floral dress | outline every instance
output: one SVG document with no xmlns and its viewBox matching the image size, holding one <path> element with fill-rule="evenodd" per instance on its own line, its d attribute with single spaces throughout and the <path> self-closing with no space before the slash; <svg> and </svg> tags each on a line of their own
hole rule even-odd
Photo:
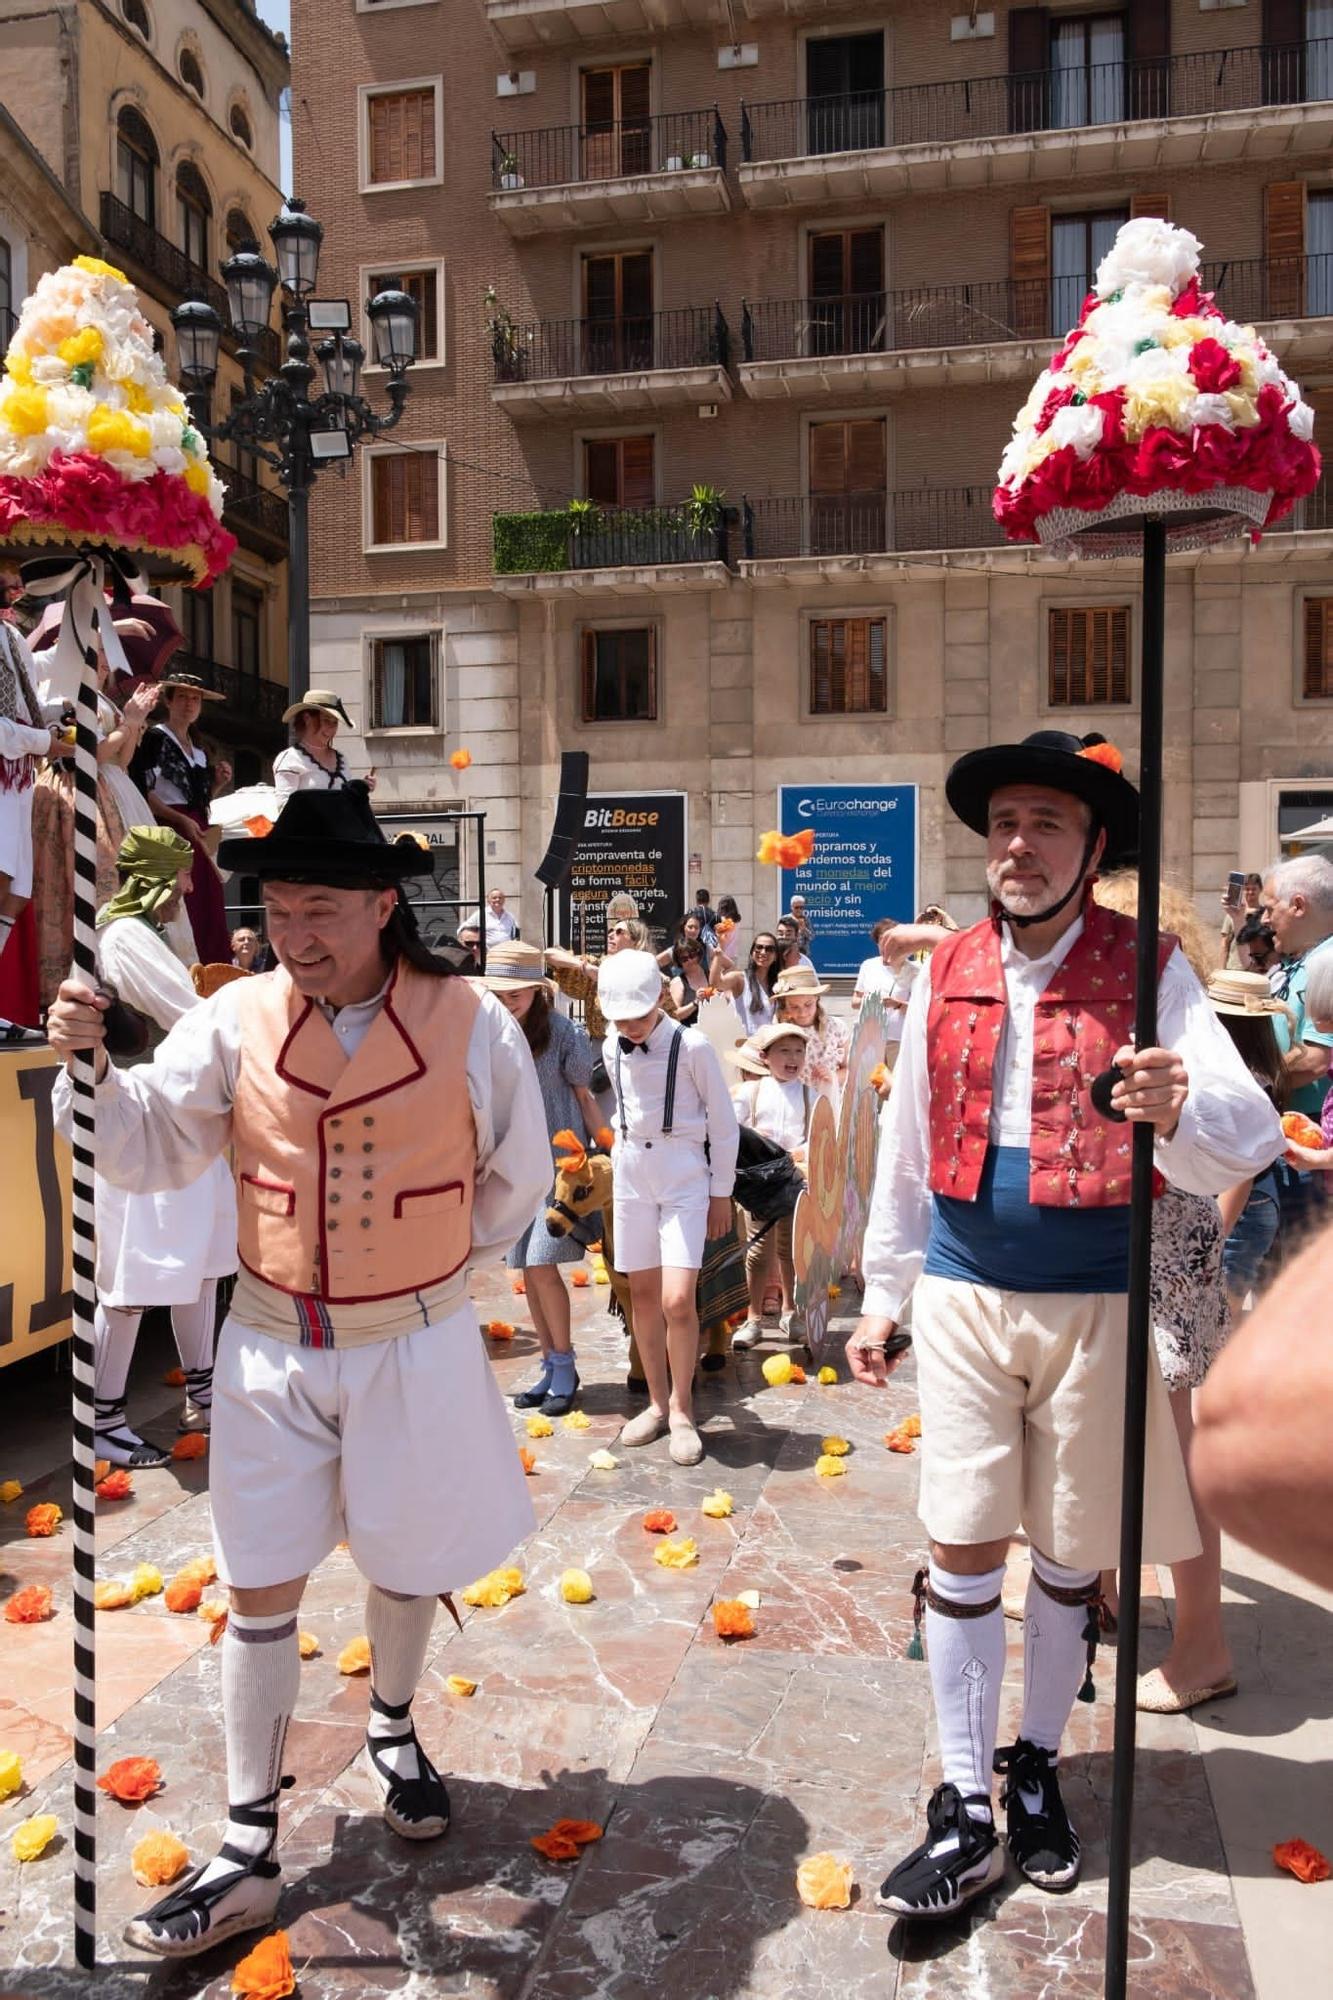
<svg viewBox="0 0 1333 2000">
<path fill-rule="evenodd" d="M 1231 1317 L 1223 1275 L 1223 1229 L 1217 1200 L 1188 1193 L 1168 1185 L 1154 1204 L 1151 1279 L 1153 1327 L 1160 1368 L 1168 1390 L 1199 1387 L 1231 1333 Z"/>
<path fill-rule="evenodd" d="M 845 1022 L 826 1013 L 822 1026 L 807 1030 L 806 1058 L 801 1080 L 829 1099 L 836 1111 L 841 1093 L 841 1072 L 845 1069 L 850 1049 L 850 1032 Z"/>
</svg>

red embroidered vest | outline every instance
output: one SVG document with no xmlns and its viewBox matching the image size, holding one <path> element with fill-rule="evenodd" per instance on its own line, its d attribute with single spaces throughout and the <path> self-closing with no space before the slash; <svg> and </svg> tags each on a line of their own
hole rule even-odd
<svg viewBox="0 0 1333 2000">
<path fill-rule="evenodd" d="M 1133 1036 L 1136 924 L 1087 898 L 1082 933 L 1040 997 L 1035 1008 L 1029 1197 L 1035 1206 L 1125 1206 L 1130 1200 L 1131 1126 L 1104 1119 L 1091 1107 L 1089 1086 Z M 988 1145 L 994 1068 L 1007 1002 L 997 923 L 989 919 L 946 940 L 932 955 L 926 1054 L 930 1092 L 930 1188 L 937 1194 L 975 1201 Z M 1159 938 L 1159 977 L 1177 941 L 1165 933 Z"/>
</svg>

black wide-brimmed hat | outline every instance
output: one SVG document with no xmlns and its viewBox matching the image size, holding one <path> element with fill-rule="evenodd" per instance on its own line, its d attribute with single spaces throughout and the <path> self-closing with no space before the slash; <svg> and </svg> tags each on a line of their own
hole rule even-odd
<svg viewBox="0 0 1333 2000">
<path fill-rule="evenodd" d="M 1014 785 L 1033 785 L 1068 793 L 1084 801 L 1107 836 L 1103 867 L 1121 866 L 1136 856 L 1139 834 L 1139 794 L 1122 774 L 1120 753 L 1098 733 L 1082 737 L 1059 730 L 1040 730 L 1019 743 L 992 746 L 965 754 L 954 763 L 946 780 L 946 797 L 951 808 L 963 823 L 982 836 L 988 832 L 990 799 L 998 788 Z"/>
<path fill-rule="evenodd" d="M 392 886 L 407 878 L 432 872 L 432 856 L 415 845 L 389 844 L 371 809 L 365 785 L 354 783 L 340 790 L 310 789 L 291 794 L 267 836 L 225 839 L 217 852 L 220 867 L 266 880 L 294 881 L 331 887 Z"/>
</svg>

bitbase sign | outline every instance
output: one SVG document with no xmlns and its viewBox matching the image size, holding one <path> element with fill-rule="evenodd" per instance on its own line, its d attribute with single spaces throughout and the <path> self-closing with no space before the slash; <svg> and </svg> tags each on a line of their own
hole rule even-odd
<svg viewBox="0 0 1333 2000">
<path fill-rule="evenodd" d="M 71 1156 L 69 1148 L 54 1132 L 51 1092 L 58 1070 L 58 1060 L 45 1048 L 0 1055 L 0 1147 L 5 1164 L 5 1200 L 0 1206 L 0 1367 L 68 1338 L 71 1330 L 70 1215 Z"/>
<path fill-rule="evenodd" d="M 918 789 L 915 785 L 875 786 L 833 783 L 780 787 L 780 830 L 785 836 L 813 826 L 816 840 L 810 862 L 795 871 L 782 871 L 783 909 L 788 909 L 793 893 L 805 896 L 805 914 L 814 934 L 808 952 L 820 974 L 852 975 L 873 951 L 869 927 L 881 917 L 910 922 L 917 909 Z"/>
<path fill-rule="evenodd" d="M 682 791 L 627 794 L 589 794 L 585 807 L 584 822 L 571 868 L 560 890 L 560 941 L 568 948 L 599 957 L 606 948 L 606 904 L 617 892 L 630 895 L 661 949 L 686 908 L 686 795 Z"/>
</svg>

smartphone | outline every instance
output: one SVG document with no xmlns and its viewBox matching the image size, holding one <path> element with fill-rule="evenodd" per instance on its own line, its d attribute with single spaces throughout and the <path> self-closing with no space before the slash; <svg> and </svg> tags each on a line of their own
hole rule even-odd
<svg viewBox="0 0 1333 2000">
<path fill-rule="evenodd" d="M 912 1344 L 912 1335 L 898 1330 L 887 1340 L 884 1351 L 886 1361 L 892 1360 L 905 1352 Z"/>
<path fill-rule="evenodd" d="M 1239 871 L 1232 871 L 1228 874 L 1225 898 L 1225 905 L 1231 909 L 1239 909 L 1243 900 L 1244 874 Z"/>
</svg>

